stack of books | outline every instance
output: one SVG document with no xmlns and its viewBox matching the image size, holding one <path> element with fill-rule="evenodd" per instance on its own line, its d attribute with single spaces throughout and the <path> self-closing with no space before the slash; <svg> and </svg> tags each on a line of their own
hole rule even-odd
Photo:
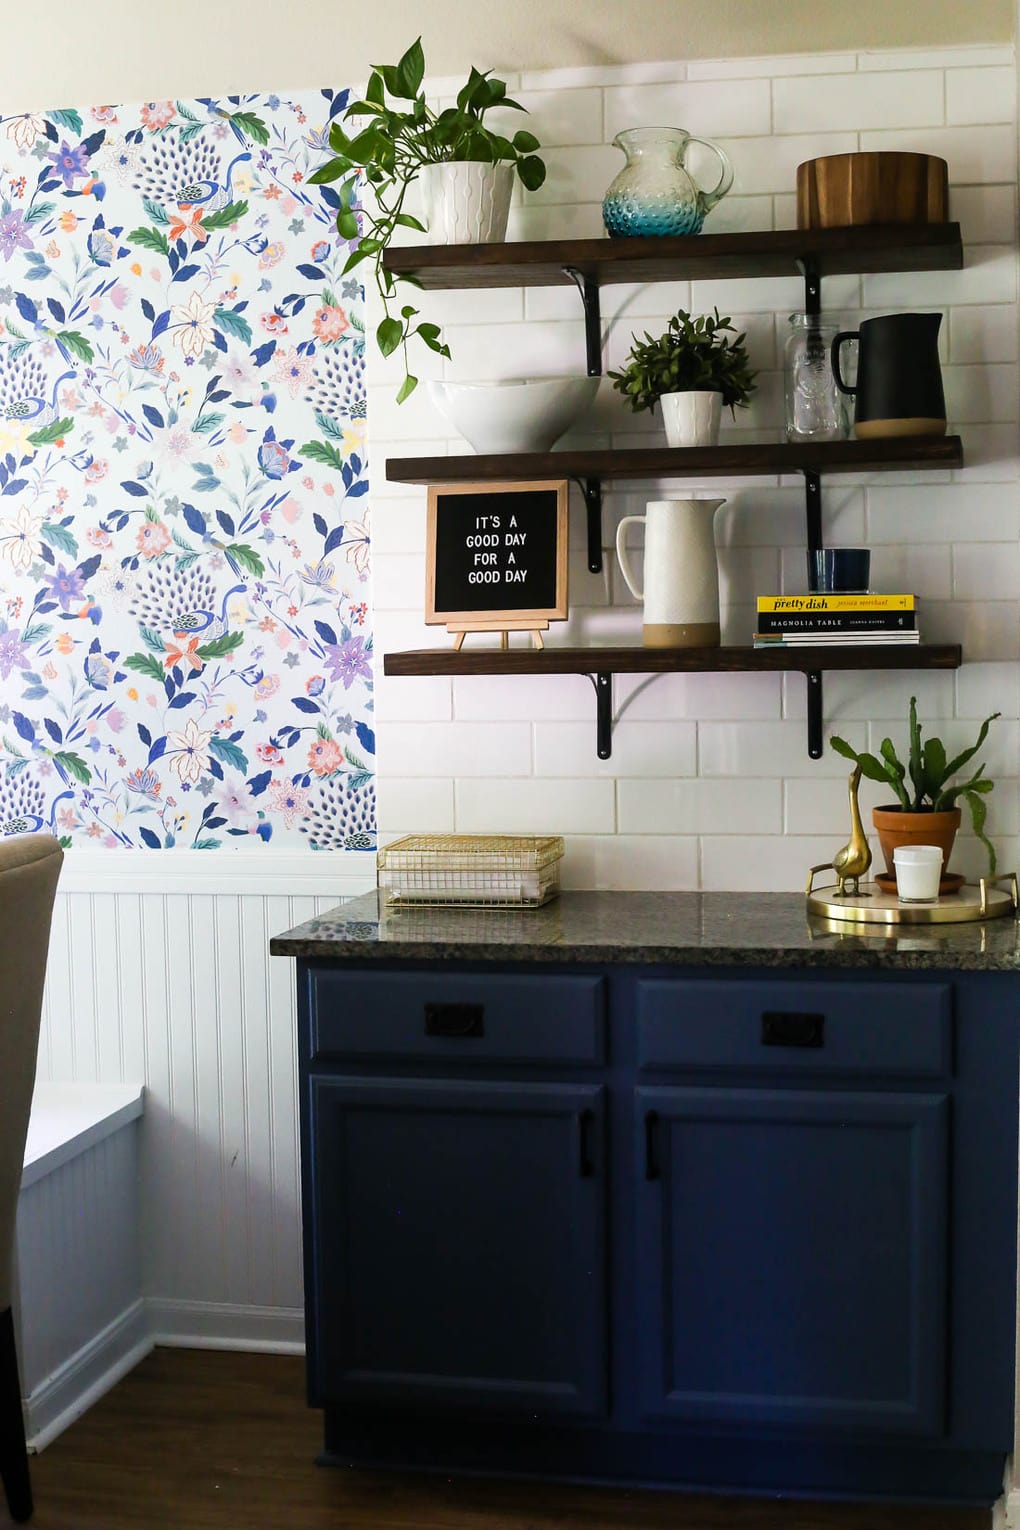
<svg viewBox="0 0 1020 1530">
<path fill-rule="evenodd" d="M 912 594 L 890 594 L 864 592 L 841 594 L 769 595 L 757 598 L 757 628 L 753 639 L 755 648 L 847 645 L 919 644 L 920 636 L 917 626 L 916 597 Z"/>
</svg>

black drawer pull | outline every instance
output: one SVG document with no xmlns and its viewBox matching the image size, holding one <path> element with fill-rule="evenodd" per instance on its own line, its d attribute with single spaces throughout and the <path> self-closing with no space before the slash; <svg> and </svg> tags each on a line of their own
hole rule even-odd
<svg viewBox="0 0 1020 1530">
<path fill-rule="evenodd" d="M 593 1177 L 595 1173 L 595 1168 L 591 1150 L 591 1138 L 595 1120 L 595 1114 L 590 1108 L 579 1111 L 577 1116 L 578 1136 L 578 1169 L 580 1177 Z"/>
<path fill-rule="evenodd" d="M 480 1004 L 428 1003 L 425 1007 L 425 1035 L 435 1037 L 453 1037 L 478 1038 L 484 1036 L 484 1006 Z"/>
<path fill-rule="evenodd" d="M 761 1019 L 761 1045 L 820 1049 L 823 1045 L 824 1015 L 817 1012 L 763 1012 Z"/>
</svg>

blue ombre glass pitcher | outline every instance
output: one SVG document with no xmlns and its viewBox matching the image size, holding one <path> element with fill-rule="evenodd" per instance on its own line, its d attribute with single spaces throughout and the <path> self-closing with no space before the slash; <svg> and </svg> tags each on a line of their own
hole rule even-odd
<svg viewBox="0 0 1020 1530">
<path fill-rule="evenodd" d="M 602 204 L 604 226 L 610 237 L 695 234 L 700 232 L 706 214 L 730 189 L 733 179 L 733 166 L 724 151 L 711 141 L 694 137 L 678 127 L 648 127 L 621 131 L 612 142 L 627 155 L 627 163 L 609 186 Z M 707 193 L 696 184 L 684 163 L 686 151 L 692 142 L 713 151 L 722 165 L 717 185 Z"/>
</svg>

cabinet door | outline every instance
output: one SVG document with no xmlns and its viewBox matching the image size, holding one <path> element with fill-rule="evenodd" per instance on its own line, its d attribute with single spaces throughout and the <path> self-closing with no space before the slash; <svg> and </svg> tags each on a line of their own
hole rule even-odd
<svg viewBox="0 0 1020 1530">
<path fill-rule="evenodd" d="M 944 1095 L 720 1088 L 644 1088 L 637 1091 L 639 1269 L 647 1320 L 642 1326 L 641 1405 L 646 1417 L 935 1436 L 944 1432 L 948 1101 Z"/>
<path fill-rule="evenodd" d="M 386 1081 L 317 1078 L 311 1087 L 314 1205 L 311 1384 L 315 1402 L 374 1398 L 521 1413 L 590 1416 L 605 1412 L 606 1354 L 603 1091 L 601 1087 L 436 1080 Z"/>
</svg>

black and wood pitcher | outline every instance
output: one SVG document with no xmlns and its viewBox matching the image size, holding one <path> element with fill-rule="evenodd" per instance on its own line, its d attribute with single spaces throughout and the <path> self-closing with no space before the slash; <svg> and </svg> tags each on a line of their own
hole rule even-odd
<svg viewBox="0 0 1020 1530">
<path fill-rule="evenodd" d="M 861 439 L 900 436 L 939 436 L 946 431 L 945 403 L 937 344 L 942 317 L 941 313 L 910 313 L 881 316 L 863 321 L 858 331 L 840 331 L 831 344 L 832 373 L 840 390 L 855 397 L 854 434 Z M 841 346 L 854 338 L 859 344 L 856 386 L 847 385 L 840 367 Z"/>
</svg>

